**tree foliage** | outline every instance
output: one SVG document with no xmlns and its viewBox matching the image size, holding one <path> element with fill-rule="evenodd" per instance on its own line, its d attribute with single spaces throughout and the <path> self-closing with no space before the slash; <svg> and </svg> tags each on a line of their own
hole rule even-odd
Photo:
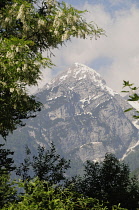
<svg viewBox="0 0 139 210">
<path fill-rule="evenodd" d="M 0 208 L 4 210 L 20 209 L 41 210 L 45 209 L 60 210 L 92 210 L 125 210 L 126 207 L 129 210 L 135 210 L 139 205 L 139 187 L 136 178 L 130 178 L 129 173 L 129 169 L 127 165 L 118 161 L 112 154 L 106 154 L 104 161 L 101 163 L 87 161 L 85 168 L 85 173 L 83 177 L 73 177 L 72 180 L 65 185 L 60 185 L 60 182 L 65 179 L 65 173 L 69 166 L 69 162 L 59 156 L 56 152 L 54 145 L 52 144 L 50 149 L 46 151 L 43 147 L 38 147 L 38 155 L 31 157 L 31 152 L 27 147 L 26 150 L 27 156 L 24 161 L 17 170 L 17 174 L 21 176 L 21 180 L 16 179 L 16 184 L 18 184 L 18 189 L 20 193 L 16 194 L 15 185 L 13 188 L 13 184 L 10 180 L 10 172 L 15 170 L 12 157 L 13 153 L 9 150 L 3 149 L 1 144 L 0 155 L 0 204 Z M 33 174 L 29 174 L 32 166 Z"/>
<path fill-rule="evenodd" d="M 137 91 L 138 89 L 139 88 L 133 85 L 135 84 L 128 82 L 130 81 L 123 81 L 123 88 L 129 87 L 128 88 L 130 89 L 126 90 L 122 91 L 122 92 L 130 94 L 129 95 L 128 101 L 139 102 L 139 95 Z M 125 112 L 132 111 L 130 110 L 135 110 L 136 112 L 136 114 L 132 116 L 134 117 L 132 118 L 139 119 L 139 111 L 134 109 L 133 106 L 132 108 L 126 109 Z"/>
<path fill-rule="evenodd" d="M 87 36 L 94 37 L 98 37 L 105 32 L 93 23 L 87 23 L 82 15 L 85 11 L 83 12 L 76 9 L 71 6 L 67 6 L 64 2 L 60 3 L 54 0 L 44 0 L 37 6 L 40 0 L 8 0 L 0 2 L 0 80 L 0 133 L 4 138 L 11 132 L 16 129 L 18 125 L 24 125 L 22 120 L 34 116 L 36 112 L 40 110 L 41 104 L 34 97 L 29 95 L 26 88 L 27 86 L 36 85 L 41 73 L 40 69 L 47 67 L 51 68 L 53 65 L 49 55 L 51 54 L 52 49 L 57 48 L 73 37 L 77 37 L 85 39 Z M 48 57 L 44 58 L 42 55 L 43 50 L 48 52 Z"/>
<path fill-rule="evenodd" d="M 10 172 L 14 171 L 15 170 L 15 166 L 13 166 L 14 161 L 13 160 L 12 158 L 13 152 L 9 151 L 11 150 L 5 149 L 2 147 L 5 146 L 0 144 L 0 209 L 6 204 L 10 202 L 12 203 L 15 199 L 16 195 L 16 191 L 13 186 L 13 184 L 10 179 Z"/>
<path fill-rule="evenodd" d="M 49 186 L 49 183 L 45 181 L 36 178 L 32 180 L 26 184 L 21 182 L 20 181 L 19 186 L 24 188 L 25 189 L 25 193 L 21 196 L 20 195 L 20 199 L 21 200 L 16 203 L 7 205 L 7 206 L 3 208 L 3 210 L 7 209 L 12 210 L 29 210 L 46 210 L 97 210 L 107 210 L 108 208 L 97 200 L 98 199 L 92 198 L 85 198 L 83 195 L 73 192 L 69 189 L 64 189 L 58 188 L 56 189 L 51 186 Z M 124 209 L 119 206 L 114 206 L 110 209 L 113 210 L 127 210 L 125 209 Z M 47 184 L 47 191 L 45 187 Z"/>
<path fill-rule="evenodd" d="M 139 207 L 139 188 L 138 183 L 136 178 L 130 178 L 130 172 L 129 167 L 125 164 L 120 162 L 114 155 L 110 154 L 106 154 L 105 157 L 104 161 L 102 163 L 87 161 L 86 165 L 85 166 L 85 173 L 83 177 L 75 177 L 68 183 L 72 184 L 74 190 L 80 193 L 84 194 L 84 196 L 90 197 L 94 198 L 94 197 L 105 202 L 108 202 L 107 206 L 111 209 L 113 205 L 117 205 L 120 203 L 123 208 L 127 208 L 129 210 L 133 210 Z"/>
<path fill-rule="evenodd" d="M 12 171 L 14 171 L 16 167 L 14 166 L 13 165 L 14 162 L 12 157 L 14 153 L 15 152 L 11 152 L 9 149 L 5 149 L 3 148 L 4 144 L 0 144 L 0 175 L 4 174 L 8 174 Z"/>
<path fill-rule="evenodd" d="M 65 160 L 64 158 L 61 158 L 59 154 L 56 154 L 56 150 L 54 144 L 52 143 L 50 148 L 49 150 L 45 150 L 45 148 L 40 146 L 38 148 L 38 154 L 33 156 L 33 158 L 31 157 L 31 153 L 28 147 L 26 150 L 26 152 L 27 156 L 17 169 L 17 170 L 16 174 L 20 176 L 23 181 L 25 181 L 35 178 L 33 177 L 37 177 L 41 180 L 44 180 L 48 182 L 52 185 L 60 183 L 61 181 L 65 179 L 65 174 L 66 170 L 70 167 L 70 162 Z"/>
</svg>

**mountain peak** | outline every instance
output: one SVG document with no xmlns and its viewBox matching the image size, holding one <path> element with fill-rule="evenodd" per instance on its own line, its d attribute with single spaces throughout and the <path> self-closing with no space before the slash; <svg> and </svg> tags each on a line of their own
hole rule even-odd
<svg viewBox="0 0 139 210">
<path fill-rule="evenodd" d="M 54 82 L 59 82 L 61 83 L 65 81 L 63 80 L 67 81 L 67 79 L 71 79 L 71 78 L 75 80 L 79 80 L 77 81 L 84 79 L 91 79 L 93 82 L 98 83 L 98 82 L 101 83 L 106 84 L 106 83 L 100 75 L 100 74 L 96 72 L 96 71 L 89 67 L 83 64 L 79 63 L 77 63 L 77 62 L 73 64 L 69 69 L 64 71 L 57 76 L 57 77 L 52 80 L 51 84 L 56 83 Z"/>
<path fill-rule="evenodd" d="M 88 74 L 87 73 L 98 77 L 98 78 L 102 80 L 102 78 L 99 73 L 98 73 L 93 69 L 83 64 L 77 62 L 73 64 L 71 68 L 69 68 L 68 72 L 71 72 L 71 70 L 73 74 L 75 71 L 75 75 L 76 77 L 79 73 L 82 74 L 80 73 L 84 74 Z"/>
<path fill-rule="evenodd" d="M 107 86 L 105 81 L 98 72 L 97 72 L 93 69 L 83 64 L 76 62 L 71 66 L 71 67 L 66 70 L 62 72 L 58 75 L 48 84 L 43 87 L 45 88 L 42 88 L 42 91 L 51 87 L 59 85 L 65 85 L 63 86 L 70 88 L 68 89 L 73 89 L 77 86 L 81 85 L 81 83 L 88 84 L 93 84 L 97 89 L 98 87 L 103 91 L 108 92 L 109 94 L 113 96 L 117 93 Z"/>
</svg>

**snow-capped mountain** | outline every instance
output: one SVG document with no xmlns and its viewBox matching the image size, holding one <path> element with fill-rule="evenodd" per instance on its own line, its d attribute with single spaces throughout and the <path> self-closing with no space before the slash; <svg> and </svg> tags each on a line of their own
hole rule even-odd
<svg viewBox="0 0 139 210">
<path fill-rule="evenodd" d="M 112 95 L 116 94 L 112 89 L 106 86 L 106 82 L 105 81 L 100 75 L 100 74 L 95 71 L 87 66 L 79 63 L 75 63 L 72 67 L 62 73 L 57 77 L 51 81 L 50 85 L 45 85 L 50 88 L 53 84 L 55 85 L 59 84 L 57 85 L 63 84 L 67 85 L 68 82 L 69 88 L 71 90 L 75 88 L 75 82 L 77 81 L 81 81 L 89 79 L 89 80 L 93 82 L 93 84 L 97 87 L 101 87 L 102 90 L 107 91 Z"/>
<path fill-rule="evenodd" d="M 39 144 L 47 147 L 53 141 L 57 149 L 58 153 L 64 156 L 68 159 L 72 159 L 76 162 L 75 164 L 89 160 L 97 161 L 102 160 L 106 152 L 114 153 L 118 158 L 122 158 L 127 153 L 125 152 L 138 143 L 138 130 L 132 123 L 129 117 L 124 113 L 124 109 L 129 108 L 129 104 L 119 95 L 107 86 L 106 83 L 98 73 L 92 69 L 82 64 L 76 63 L 73 66 L 59 75 L 43 88 L 37 95 L 37 96 L 44 105 L 44 107 L 36 118 L 28 120 L 26 127 L 18 130 L 13 136 L 8 138 L 18 139 L 17 141 L 21 142 L 20 139 L 28 144 L 32 145 L 33 148 Z M 20 149 L 17 149 L 17 151 L 21 153 Z M 9 139 L 8 141 L 13 141 Z"/>
</svg>

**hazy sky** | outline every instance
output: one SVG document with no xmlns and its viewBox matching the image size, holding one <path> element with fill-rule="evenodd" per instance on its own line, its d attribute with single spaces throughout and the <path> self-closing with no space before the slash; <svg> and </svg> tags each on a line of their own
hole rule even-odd
<svg viewBox="0 0 139 210">
<path fill-rule="evenodd" d="M 41 86 L 52 78 L 53 75 L 70 67 L 73 63 L 78 62 L 87 65 L 95 70 L 101 74 L 106 81 L 108 86 L 114 89 L 115 91 L 120 92 L 122 88 L 123 80 L 128 80 L 138 85 L 139 79 L 139 13 L 139 0 L 87 0 L 89 1 L 81 0 L 66 0 L 64 1 L 82 10 L 87 9 L 86 19 L 89 21 L 94 21 L 97 25 L 105 30 L 107 36 L 103 36 L 96 40 L 90 40 L 72 39 L 72 42 L 67 42 L 65 46 L 54 51 L 55 56 L 52 60 L 56 66 L 51 70 L 46 70 L 43 77 L 43 80 L 40 85 Z"/>
</svg>

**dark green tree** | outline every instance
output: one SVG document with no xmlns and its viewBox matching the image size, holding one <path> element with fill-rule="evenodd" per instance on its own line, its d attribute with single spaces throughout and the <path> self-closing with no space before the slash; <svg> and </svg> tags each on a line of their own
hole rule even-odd
<svg viewBox="0 0 139 210">
<path fill-rule="evenodd" d="M 30 154 L 31 156 L 31 152 L 29 148 L 28 147 L 27 145 L 25 149 L 26 156 L 23 162 L 19 164 L 21 165 L 20 166 L 16 168 L 16 175 L 20 176 L 20 177 L 23 182 L 25 181 L 29 181 L 31 178 L 31 163 L 32 165 Z"/>
<path fill-rule="evenodd" d="M 9 149 L 5 149 L 1 148 L 5 145 L 0 144 L 0 209 L 5 205 L 10 202 L 13 202 L 15 199 L 16 195 L 16 191 L 14 187 L 13 188 L 13 184 L 10 180 L 10 173 L 15 170 L 15 166 L 13 166 L 14 161 L 13 160 L 12 158 L 13 152 L 12 153 Z"/>
<path fill-rule="evenodd" d="M 130 177 L 130 171 L 128 165 L 124 164 L 126 163 L 121 163 L 114 155 L 110 154 L 106 154 L 105 158 L 101 166 L 101 188 L 102 190 L 101 199 L 104 199 L 106 202 L 107 200 L 109 201 L 109 205 L 111 206 L 115 204 L 121 203 L 121 206 L 130 209 L 134 209 L 138 207 L 139 203 L 137 205 L 136 200 L 137 199 L 139 199 L 139 192 L 138 194 L 139 187 L 137 184 L 137 179 L 136 182 L 134 184 L 136 185 L 136 189 L 134 192 L 130 190 L 132 188 L 133 184 L 132 180 Z M 135 197 L 135 199 L 129 199 L 130 195 L 132 198 Z M 135 204 L 135 208 L 134 206 Z"/>
<path fill-rule="evenodd" d="M 66 170 L 70 167 L 70 162 L 65 160 L 64 158 L 61 158 L 59 154 L 56 154 L 56 150 L 54 144 L 52 143 L 50 148 L 49 150 L 45 150 L 45 148 L 40 146 L 38 148 L 38 154 L 35 156 L 31 157 L 31 153 L 29 149 L 27 147 L 26 152 L 27 156 L 24 160 L 24 162 L 20 164 L 19 168 L 18 168 L 16 173 L 20 176 L 23 181 L 33 179 L 31 178 L 37 177 L 41 180 L 43 180 L 48 181 L 51 185 L 59 183 L 63 180 L 65 179 L 65 174 Z"/>
<path fill-rule="evenodd" d="M 56 184 L 65 179 L 65 174 L 66 170 L 70 167 L 70 161 L 66 161 L 63 157 L 62 159 L 59 154 L 56 154 L 56 150 L 54 145 L 52 142 L 50 150 L 45 151 L 45 148 L 43 147 L 38 147 L 38 155 L 33 157 L 32 167 L 35 174 L 35 176 L 39 177 L 40 180 L 46 180 L 50 182 L 48 183 Z"/>
<path fill-rule="evenodd" d="M 7 174 L 11 173 L 10 172 L 15 170 L 17 168 L 14 166 L 13 165 L 14 162 L 12 157 L 14 153 L 15 152 L 11 152 L 9 149 L 5 149 L 3 148 L 4 144 L 0 144 L 0 175 Z"/>
<path fill-rule="evenodd" d="M 113 205 L 118 205 L 120 202 L 121 206 L 121 207 L 126 208 L 129 210 L 134 210 L 139 207 L 139 187 L 138 182 L 136 178 L 130 178 L 130 172 L 129 167 L 125 163 L 121 162 L 112 154 L 106 154 L 103 162 L 99 163 L 98 162 L 94 163 L 90 161 L 87 161 L 85 165 L 85 172 L 83 177 L 78 177 L 74 178 L 68 183 L 74 185 L 73 189 L 78 192 L 83 194 L 86 196 L 94 198 L 94 197 L 107 203 L 107 206 L 111 209 Z"/>
</svg>

